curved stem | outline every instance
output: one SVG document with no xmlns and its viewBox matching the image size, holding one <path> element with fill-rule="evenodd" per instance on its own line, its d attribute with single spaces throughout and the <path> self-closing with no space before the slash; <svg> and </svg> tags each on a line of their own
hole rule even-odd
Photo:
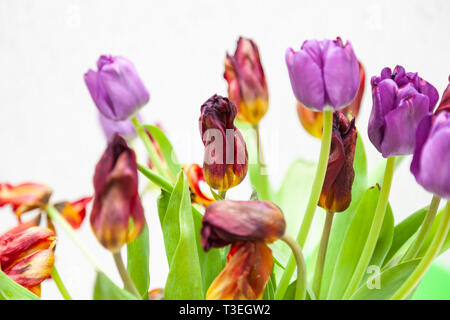
<svg viewBox="0 0 450 320">
<path fill-rule="evenodd" d="M 169 174 L 169 173 L 163 165 L 158 154 L 155 149 L 154 146 L 147 133 L 140 123 L 136 116 L 131 119 L 137 133 L 141 139 L 147 151 L 150 158 L 156 169 L 159 173 L 161 175 L 165 178 L 172 181 L 175 180 Z"/>
<path fill-rule="evenodd" d="M 271 194 L 270 185 L 268 177 L 267 168 L 264 159 L 261 144 L 260 132 L 259 127 L 259 123 L 253 126 L 256 133 L 256 145 L 257 155 L 258 173 L 260 177 L 260 186 L 261 194 L 258 194 L 258 199 L 263 200 L 271 200 Z"/>
<path fill-rule="evenodd" d="M 343 296 L 343 299 L 348 299 L 354 293 L 362 279 L 372 257 L 380 232 L 388 203 L 388 200 L 392 182 L 395 162 L 395 157 L 389 157 L 387 161 L 382 185 L 371 228 L 359 260 L 349 284 Z"/>
<path fill-rule="evenodd" d="M 432 225 L 438 209 L 440 202 L 441 198 L 435 195 L 434 195 L 432 199 L 428 210 L 424 220 L 421 226 L 416 238 L 413 243 L 400 261 L 401 262 L 407 261 L 415 258 L 421 247 Z"/>
<path fill-rule="evenodd" d="M 326 218 L 323 230 L 319 248 L 317 259 L 315 266 L 314 276 L 313 281 L 313 290 L 316 296 L 319 297 L 321 283 L 325 260 L 328 243 L 334 215 L 331 211 L 326 213 Z"/>
<path fill-rule="evenodd" d="M 117 268 L 126 290 L 133 294 L 140 299 L 141 299 L 141 297 L 129 274 L 126 269 L 123 262 L 120 251 L 116 252 L 113 252 L 112 254 Z"/>
<path fill-rule="evenodd" d="M 305 300 L 306 296 L 306 279 L 307 281 L 306 272 L 306 265 L 303 254 L 301 248 L 293 238 L 289 236 L 285 235 L 281 238 L 291 249 L 297 264 L 297 278 L 295 296 L 295 300 Z"/>
<path fill-rule="evenodd" d="M 446 238 L 450 227 L 450 201 L 448 201 L 441 221 L 438 229 L 434 238 L 422 259 L 414 271 L 402 285 L 394 294 L 391 298 L 393 300 L 398 300 L 406 298 L 414 289 L 419 283 L 432 263 L 434 259 L 439 253 Z"/>
<path fill-rule="evenodd" d="M 327 167 L 331 142 L 333 118 L 333 109 L 330 107 L 325 107 L 323 114 L 323 134 L 321 142 L 321 146 L 319 160 L 308 204 L 302 223 L 297 236 L 297 243 L 303 248 L 309 232 L 319 199 L 323 184 Z M 278 285 L 275 297 L 277 299 L 282 299 L 289 284 L 291 278 L 294 271 L 295 265 L 294 259 L 291 255 L 282 277 Z"/>
<path fill-rule="evenodd" d="M 72 300 L 72 298 L 70 295 L 63 282 L 59 275 L 59 274 L 55 266 L 54 265 L 51 274 L 51 276 L 55 283 L 58 289 L 65 300 Z"/>
</svg>

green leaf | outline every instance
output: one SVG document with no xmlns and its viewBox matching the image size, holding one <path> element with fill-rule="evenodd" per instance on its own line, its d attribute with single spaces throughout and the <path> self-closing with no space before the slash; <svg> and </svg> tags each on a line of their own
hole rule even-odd
<svg viewBox="0 0 450 320">
<path fill-rule="evenodd" d="M 102 272 L 98 272 L 94 286 L 94 290 L 93 299 L 96 300 L 136 300 L 136 297 L 127 291 L 118 287 Z"/>
<path fill-rule="evenodd" d="M 441 221 L 445 208 L 441 209 L 435 218 L 426 238 L 417 256 L 418 257 L 423 257 L 426 251 L 429 247 L 431 243 L 434 238 Z M 450 248 L 450 231 L 447 235 L 439 254 L 441 254 Z"/>
<path fill-rule="evenodd" d="M 0 270 L 0 300 L 39 300 L 39 297 L 34 294 L 30 291 L 12 280 L 6 274 Z"/>
<path fill-rule="evenodd" d="M 157 201 L 158 214 L 161 226 L 162 227 L 164 219 L 167 209 L 168 205 L 171 195 L 172 194 L 168 192 L 161 189 L 161 193 L 158 198 Z"/>
<path fill-rule="evenodd" d="M 381 272 L 379 280 L 379 289 L 373 287 L 371 290 L 365 281 L 360 287 L 353 295 L 350 299 L 355 300 L 385 300 L 389 299 L 409 276 L 414 270 L 419 263 L 421 259 L 415 259 L 401 264 L 385 270 L 386 271 Z"/>
<path fill-rule="evenodd" d="M 367 164 L 366 155 L 363 142 L 359 133 L 358 136 L 355 152 L 354 165 L 355 177 L 352 189 L 352 201 L 349 207 L 343 212 L 335 214 L 329 240 L 324 268 L 323 277 L 321 283 L 320 298 L 322 299 L 327 296 L 337 258 L 341 248 L 343 241 L 345 235 L 362 197 L 367 189 Z"/>
<path fill-rule="evenodd" d="M 274 268 L 271 273 L 270 277 L 265 289 L 264 293 L 263 300 L 274 300 L 275 293 L 276 287 L 276 278 L 274 270 Z"/>
<path fill-rule="evenodd" d="M 441 265 L 438 263 L 433 263 L 430 268 L 425 275 L 421 282 L 413 298 L 415 300 L 450 300 L 450 290 L 447 289 L 450 288 L 450 269 L 443 264 Z"/>
<path fill-rule="evenodd" d="M 151 134 L 159 145 L 161 152 L 166 162 L 170 172 L 173 177 L 176 177 L 181 168 L 173 147 L 169 140 L 163 131 L 157 127 L 152 125 L 144 125 L 145 128 L 148 129 Z"/>
<path fill-rule="evenodd" d="M 169 201 L 163 224 L 163 231 L 165 242 L 167 237 L 166 251 L 168 251 L 169 267 L 169 272 L 165 287 L 165 299 L 172 300 L 186 299 L 191 300 L 203 299 L 204 295 L 202 283 L 201 269 L 200 267 L 194 222 L 191 204 L 189 187 L 183 171 L 180 171 L 176 184 Z M 173 251 L 173 242 L 177 241 L 176 246 Z"/>
<path fill-rule="evenodd" d="M 402 248 L 412 236 L 416 233 L 420 226 L 428 210 L 428 206 L 423 208 L 422 208 L 412 214 L 402 221 L 402 222 L 395 226 L 394 231 L 393 239 L 391 247 L 385 259 L 383 266 L 387 266 L 396 256 L 400 252 Z"/>
<path fill-rule="evenodd" d="M 143 299 L 148 300 L 148 291 L 150 282 L 149 263 L 149 232 L 147 223 L 145 223 L 144 229 L 140 235 L 134 240 L 127 245 L 127 269 L 136 287 L 141 295 Z"/>
<path fill-rule="evenodd" d="M 372 224 L 380 192 L 378 188 L 374 187 L 367 190 L 363 196 L 343 240 L 342 246 L 338 255 L 332 277 L 327 297 L 329 299 L 340 299 L 344 293 L 347 285 L 351 279 L 364 247 Z M 386 221 L 392 213 L 387 212 L 385 216 Z M 391 211 L 389 205 L 387 210 Z"/>
</svg>

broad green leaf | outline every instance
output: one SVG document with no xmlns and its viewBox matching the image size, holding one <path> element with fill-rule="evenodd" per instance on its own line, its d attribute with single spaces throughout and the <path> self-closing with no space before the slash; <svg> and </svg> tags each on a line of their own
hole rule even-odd
<svg viewBox="0 0 450 320">
<path fill-rule="evenodd" d="M 450 269 L 444 265 L 440 265 L 439 263 L 433 263 L 430 268 L 425 275 L 421 282 L 413 298 L 415 300 L 450 300 Z"/>
<path fill-rule="evenodd" d="M 163 131 L 157 127 L 152 125 L 145 125 L 144 127 L 149 130 L 149 131 L 159 145 L 161 152 L 166 162 L 170 172 L 173 177 L 176 177 L 178 173 L 181 169 L 180 163 L 175 153 L 172 145 L 167 137 Z"/>
<path fill-rule="evenodd" d="M 378 290 L 375 286 L 376 284 L 376 280 L 370 281 L 368 283 L 364 282 L 361 286 L 353 295 L 350 299 L 355 300 L 389 300 L 396 291 L 401 285 L 409 276 L 414 270 L 420 261 L 420 259 L 415 259 L 401 264 L 385 270 L 379 276 L 379 286 Z M 369 289 L 369 283 L 371 286 Z"/>
<path fill-rule="evenodd" d="M 134 240 L 127 245 L 127 269 L 136 287 L 141 295 L 143 299 L 148 300 L 148 291 L 150 282 L 149 263 L 149 232 L 147 223 L 145 223 L 144 229 L 140 235 Z"/>
<path fill-rule="evenodd" d="M 294 280 L 294 281 L 290 283 L 283 298 L 283 300 L 295 300 L 296 280 Z M 314 295 L 311 288 L 308 286 L 307 285 L 306 292 L 306 300 L 316 300 L 314 297 Z M 313 297 L 313 299 L 310 298 Z"/>
<path fill-rule="evenodd" d="M 270 277 L 265 289 L 264 293 L 263 300 L 273 300 L 275 295 L 276 285 L 276 279 L 274 269 L 273 269 L 271 273 Z"/>
<path fill-rule="evenodd" d="M 329 299 L 340 299 L 344 293 L 347 286 L 351 279 L 364 247 L 371 227 L 380 192 L 376 186 L 366 191 L 361 200 L 343 240 L 342 246 L 338 255 L 332 277 L 327 297 Z M 389 213 L 384 216 L 389 217 Z M 390 210 L 389 205 L 387 210 Z"/>
<path fill-rule="evenodd" d="M 396 256 L 407 241 L 416 233 L 424 219 L 425 215 L 428 210 L 428 206 L 415 212 L 411 215 L 395 226 L 392 244 L 383 264 L 383 266 L 387 266 Z"/>
<path fill-rule="evenodd" d="M 352 188 L 352 201 L 349 207 L 344 212 L 336 213 L 334 218 L 329 241 L 325 263 L 323 276 L 321 284 L 320 299 L 325 298 L 327 295 L 336 261 L 343 242 L 344 237 L 357 208 L 364 193 L 367 188 L 367 163 L 365 149 L 360 134 L 358 134 L 357 142 L 355 151 L 354 166 L 355 176 Z"/>
<path fill-rule="evenodd" d="M 12 280 L 6 274 L 0 270 L 0 300 L 39 300 L 39 297 L 34 294 L 30 291 Z"/>
<path fill-rule="evenodd" d="M 168 191 L 161 190 L 161 193 L 158 198 L 157 201 L 158 214 L 161 225 L 161 227 L 162 227 L 164 219 L 167 209 L 171 194 L 172 193 L 166 192 Z"/>
<path fill-rule="evenodd" d="M 96 300 L 136 300 L 137 298 L 127 291 L 120 288 L 116 285 L 102 272 L 98 272 L 94 286 L 94 290 L 93 299 Z"/>
<path fill-rule="evenodd" d="M 172 300 L 177 300 L 182 299 L 193 300 L 204 299 L 204 294 L 196 238 L 196 234 L 191 204 L 189 186 L 182 170 L 178 176 L 177 182 L 170 198 L 164 219 L 163 230 L 164 237 L 172 237 L 168 241 L 173 241 L 178 238 L 175 250 L 172 254 L 168 254 L 169 262 L 169 272 L 165 287 L 165 299 Z M 173 210 L 177 208 L 178 227 L 171 225 L 175 223 L 174 213 L 169 210 Z M 173 234 L 169 233 L 168 230 L 172 230 Z"/>
<path fill-rule="evenodd" d="M 442 219 L 443 214 L 445 208 L 441 209 L 435 218 L 426 238 L 417 256 L 418 257 L 423 257 L 425 253 L 425 252 L 429 247 L 436 233 Z M 439 254 L 441 254 L 450 248 L 450 232 L 449 232 L 444 242 Z"/>
</svg>

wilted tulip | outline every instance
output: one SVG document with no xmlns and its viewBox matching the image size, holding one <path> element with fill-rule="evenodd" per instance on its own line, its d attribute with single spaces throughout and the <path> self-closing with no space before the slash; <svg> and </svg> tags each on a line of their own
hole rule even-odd
<svg viewBox="0 0 450 320">
<path fill-rule="evenodd" d="M 56 203 L 54 206 L 74 229 L 78 229 L 81 225 L 84 220 L 86 213 L 86 207 L 93 197 L 86 197 L 73 202 L 66 202 L 68 201 Z"/>
<path fill-rule="evenodd" d="M 293 91 L 298 101 L 308 108 L 317 111 L 323 111 L 325 106 L 330 106 L 337 110 L 347 106 L 355 97 L 359 87 L 360 81 L 360 75 L 357 58 L 349 41 L 344 45 L 339 36 L 336 40 L 325 40 L 321 41 L 313 40 L 309 40 L 304 42 L 300 50 L 296 52 L 290 47 L 286 52 L 285 57 Z"/>
<path fill-rule="evenodd" d="M 21 214 L 39 208 L 44 209 L 47 204 L 52 193 L 52 190 L 47 186 L 43 184 L 33 183 L 23 183 L 15 186 L 8 184 L 0 184 L 0 207 L 8 204 L 11 205 L 16 215 L 20 218 Z"/>
<path fill-rule="evenodd" d="M 450 200 L 450 131 L 450 112 L 442 110 L 436 115 L 427 115 L 421 121 L 417 129 L 415 145 L 413 157 L 410 169 L 414 175 L 418 183 L 428 191 L 443 198 Z"/>
<path fill-rule="evenodd" d="M 305 107 L 299 102 L 297 100 L 297 113 L 301 123 L 305 130 L 313 136 L 320 139 L 322 137 L 323 123 L 323 116 L 322 112 L 313 111 Z M 344 108 L 339 111 L 343 112 L 343 113 L 354 118 L 358 116 L 365 87 L 365 71 L 363 65 L 358 61 L 359 66 L 360 78 L 360 83 L 359 88 L 357 94 L 351 103 Z"/>
<path fill-rule="evenodd" d="M 203 249 L 207 251 L 211 248 L 216 248 L 223 247 L 231 243 L 242 241 L 260 241 L 270 243 L 281 238 L 285 231 L 285 222 L 282 211 L 274 204 L 268 201 L 241 201 L 221 200 L 213 203 L 208 206 L 203 217 L 203 223 L 201 231 Z"/>
<path fill-rule="evenodd" d="M 138 192 L 138 180 L 136 158 L 134 151 L 128 147 L 124 139 L 117 134 L 109 143 L 107 148 L 97 164 L 94 177 L 94 186 L 95 192 L 93 206 L 90 218 L 91 225 L 95 235 L 104 247 L 114 252 L 119 251 L 122 246 L 136 238 L 142 231 L 145 223 L 144 212 Z"/>
<path fill-rule="evenodd" d="M 35 293 L 40 294 L 39 284 L 49 277 L 53 268 L 54 260 L 53 248 L 55 244 L 56 240 L 53 232 L 47 228 L 39 227 L 20 228 L 16 227 L 0 236 L 0 266 L 2 271 L 14 281 Z"/>
<path fill-rule="evenodd" d="M 105 136 L 108 141 L 114 137 L 116 133 L 123 137 L 124 139 L 129 140 L 133 139 L 137 134 L 131 120 L 114 121 L 102 115 L 102 113 L 99 113 L 99 121 Z"/>
<path fill-rule="evenodd" d="M 101 55 L 97 62 L 97 71 L 90 70 L 84 75 L 84 79 L 92 98 L 100 112 L 107 118 L 116 121 L 123 121 L 135 115 L 140 107 L 146 104 L 149 100 L 149 94 L 131 61 L 123 57 L 115 57 L 108 55 Z"/>
<path fill-rule="evenodd" d="M 438 92 L 433 86 L 421 78 L 415 73 L 410 72 L 406 73 L 404 68 L 400 66 L 396 66 L 393 73 L 390 68 L 383 68 L 380 77 L 373 76 L 371 80 L 372 89 L 373 105 L 369 121 L 368 134 L 371 141 L 384 158 L 392 156 L 403 155 L 407 155 L 413 152 L 415 141 L 415 133 L 418 125 L 424 116 L 433 111 L 435 105 L 438 99 Z"/>
<path fill-rule="evenodd" d="M 248 166 L 248 155 L 246 145 L 241 133 L 234 125 L 234 119 L 236 115 L 236 108 L 228 99 L 217 95 L 214 95 L 203 104 L 201 108 L 201 115 L 199 119 L 200 132 L 205 148 L 203 170 L 206 182 L 213 188 L 221 191 L 229 189 L 239 184 L 244 178 L 247 172 Z"/>
<path fill-rule="evenodd" d="M 206 185 L 205 179 L 203 175 L 203 169 L 198 165 L 194 163 L 194 164 L 187 165 L 183 168 L 186 175 L 190 190 L 191 194 L 191 199 L 192 203 L 200 204 L 206 207 L 210 204 L 216 200 L 204 194 L 205 193 L 201 190 L 200 183 L 205 182 Z"/>
<path fill-rule="evenodd" d="M 242 242 L 234 244 L 231 248 L 226 266 L 211 284 L 206 294 L 206 300 L 256 300 L 262 299 L 265 287 L 270 277 L 273 265 L 273 258 L 271 250 L 264 242 Z"/>
<path fill-rule="evenodd" d="M 228 94 L 229 98 L 235 105 L 238 111 L 237 118 L 242 121 L 252 124 L 257 124 L 268 110 L 268 91 L 264 73 L 261 63 L 258 48 L 254 41 L 240 37 L 237 43 L 237 47 L 234 56 L 226 55 L 225 64 L 225 70 L 224 77 L 228 83 Z"/>
<path fill-rule="evenodd" d="M 331 146 L 327 169 L 324 182 L 319 200 L 319 206 L 332 213 L 339 212 L 346 210 L 350 204 L 351 200 L 351 193 L 354 176 L 353 164 L 357 137 L 357 131 L 354 124 L 354 118 L 350 121 L 344 113 L 337 111 L 334 115 Z"/>
</svg>

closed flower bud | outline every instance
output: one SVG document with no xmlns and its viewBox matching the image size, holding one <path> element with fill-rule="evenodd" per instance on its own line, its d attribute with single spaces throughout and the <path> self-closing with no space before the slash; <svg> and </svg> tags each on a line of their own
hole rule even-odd
<svg viewBox="0 0 450 320">
<path fill-rule="evenodd" d="M 201 231 L 201 240 L 204 250 L 207 251 L 211 248 L 216 248 L 223 247 L 231 243 L 242 241 L 260 241 L 270 243 L 282 237 L 285 231 L 286 226 L 283 214 L 279 207 L 268 201 L 241 201 L 221 200 L 213 203 L 208 206 L 203 217 L 203 223 Z"/>
<path fill-rule="evenodd" d="M 354 179 L 354 172 L 353 165 L 357 136 L 357 131 L 354 124 L 354 118 L 350 121 L 344 113 L 338 111 L 334 113 L 334 117 L 332 134 L 332 138 L 328 163 L 324 182 L 319 200 L 319 206 L 330 212 L 341 212 L 347 209 L 351 201 L 351 192 Z"/>
<path fill-rule="evenodd" d="M 90 218 L 91 225 L 95 235 L 102 245 L 109 250 L 114 252 L 119 251 L 122 246 L 136 238 L 142 232 L 145 222 L 144 213 L 138 191 L 138 180 L 136 158 L 134 151 L 128 147 L 124 139 L 117 135 L 110 142 L 106 150 L 97 164 L 94 177 L 94 186 L 95 192 L 93 206 Z"/>
<path fill-rule="evenodd" d="M 219 190 L 227 190 L 239 184 L 245 177 L 248 167 L 248 155 L 246 145 L 241 132 L 234 125 L 234 121 L 236 114 L 236 108 L 228 99 L 217 95 L 214 95 L 203 104 L 201 108 L 201 115 L 199 119 L 200 131 L 203 143 L 205 147 L 203 170 L 206 182 L 213 188 Z"/>
<path fill-rule="evenodd" d="M 76 229 L 80 228 L 81 225 L 84 220 L 86 213 L 86 207 L 92 199 L 92 197 L 86 197 L 73 202 L 66 202 L 68 201 L 56 203 L 54 206 L 61 214 L 72 227 L 72 228 Z"/>
<path fill-rule="evenodd" d="M 297 101 L 297 113 L 300 121 L 305 130 L 311 135 L 320 139 L 322 137 L 323 123 L 323 116 L 322 112 L 316 112 L 304 107 L 301 103 Z M 340 111 L 349 116 L 353 118 L 357 118 L 359 112 L 362 99 L 364 93 L 365 83 L 365 71 L 363 65 L 358 61 L 359 65 L 360 77 L 360 83 L 359 88 L 357 94 L 351 103 L 341 110 Z"/>
<path fill-rule="evenodd" d="M 106 118 L 116 121 L 126 120 L 136 114 L 139 108 L 146 104 L 149 100 L 149 94 L 131 61 L 123 57 L 115 57 L 108 55 L 101 55 L 97 62 L 97 71 L 90 70 L 84 75 L 84 79 L 92 98 L 98 109 Z"/>
<path fill-rule="evenodd" d="M 415 142 L 415 133 L 418 125 L 424 116 L 433 111 L 438 99 L 438 92 L 433 86 L 418 76 L 417 73 L 406 73 L 404 67 L 398 66 L 392 71 L 388 68 L 383 69 L 380 77 L 373 76 L 371 80 L 372 89 L 373 105 L 369 121 L 368 132 L 369 138 L 378 151 L 386 158 L 392 156 L 412 154 Z"/>
<path fill-rule="evenodd" d="M 236 243 L 231 247 L 226 266 L 211 284 L 206 294 L 206 300 L 260 300 L 263 296 L 265 287 L 270 277 L 273 265 L 273 258 L 271 250 L 264 242 L 246 242 L 244 243 Z"/>
<path fill-rule="evenodd" d="M 450 200 L 450 131 L 450 112 L 443 110 L 436 115 L 427 115 L 421 121 L 417 129 L 415 145 L 413 157 L 410 169 L 419 184 L 428 191 L 440 197 Z"/>
<path fill-rule="evenodd" d="M 194 163 L 194 164 L 187 165 L 183 168 L 186 175 L 190 190 L 191 194 L 191 199 L 192 203 L 202 204 L 205 208 L 210 204 L 215 201 L 215 200 L 204 193 L 201 189 L 200 183 L 204 182 L 206 186 L 206 182 L 203 175 L 203 169 L 198 165 Z"/>
<path fill-rule="evenodd" d="M 40 288 L 36 288 L 43 281 L 49 277 L 53 268 L 54 260 L 53 250 L 56 240 L 53 232 L 49 229 L 41 227 L 30 227 L 25 229 L 17 227 L 0 236 L 0 266 L 2 271 L 14 281 L 23 286 L 36 293 L 40 292 Z"/>
<path fill-rule="evenodd" d="M 11 205 L 16 215 L 20 218 L 21 214 L 36 209 L 44 209 L 47 204 L 52 193 L 52 190 L 47 186 L 43 184 L 33 183 L 23 183 L 15 186 L 8 184 L 0 184 L 0 207 L 8 204 Z"/>
<path fill-rule="evenodd" d="M 313 40 L 309 40 L 304 42 L 300 50 L 296 52 L 290 47 L 286 52 L 285 57 L 293 91 L 298 101 L 311 110 L 319 111 L 323 111 L 325 106 L 331 106 L 336 110 L 340 109 L 346 106 L 353 100 L 357 93 L 360 82 L 360 75 L 357 58 L 349 41 L 345 45 L 339 37 L 335 40 L 325 40 L 321 41 Z"/>
<path fill-rule="evenodd" d="M 233 56 L 227 55 L 225 61 L 225 70 L 224 77 L 228 83 L 228 94 L 229 98 L 235 105 L 238 110 L 237 118 L 242 121 L 252 124 L 257 124 L 268 110 L 268 90 L 263 68 L 261 64 L 258 48 L 256 44 L 252 40 L 240 37 L 238 41 L 236 50 Z"/>
</svg>

